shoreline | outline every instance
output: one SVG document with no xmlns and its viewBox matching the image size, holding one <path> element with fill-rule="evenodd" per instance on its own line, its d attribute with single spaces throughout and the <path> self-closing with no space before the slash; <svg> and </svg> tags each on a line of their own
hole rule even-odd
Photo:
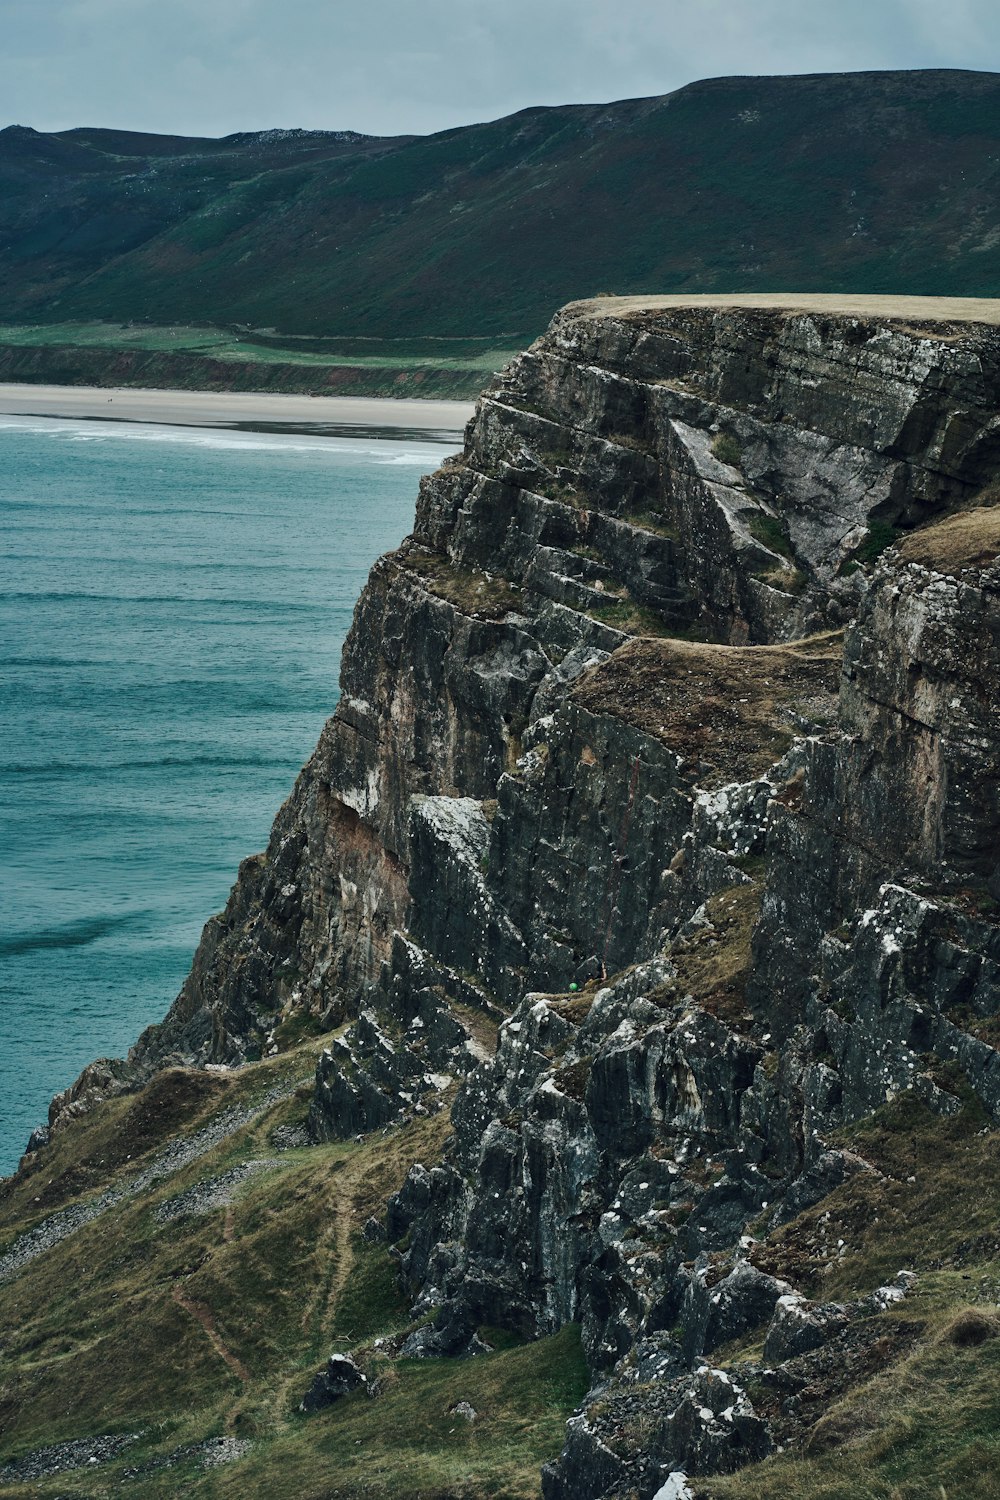
<svg viewBox="0 0 1000 1500">
<path fill-rule="evenodd" d="M 364 436 L 376 431 L 384 437 L 429 441 L 461 440 L 464 427 L 474 410 L 474 403 L 406 398 L 327 396 L 256 392 L 217 392 L 0 383 L 0 415 L 71 420 L 93 420 L 325 436 Z"/>
</svg>

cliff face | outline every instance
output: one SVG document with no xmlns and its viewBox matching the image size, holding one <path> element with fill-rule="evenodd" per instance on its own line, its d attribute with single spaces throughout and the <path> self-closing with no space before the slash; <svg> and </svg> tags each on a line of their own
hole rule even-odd
<svg viewBox="0 0 1000 1500">
<path fill-rule="evenodd" d="M 1000 523 L 988 487 L 1000 466 L 1000 334 L 979 323 L 943 321 L 939 305 L 889 318 L 878 304 L 848 314 L 780 307 L 645 306 L 601 301 L 571 307 L 482 397 L 462 454 L 422 484 L 414 535 L 372 571 L 344 654 L 341 704 L 277 820 L 267 854 L 245 863 L 225 912 L 209 922 L 187 983 L 164 1023 L 142 1037 L 126 1069 L 132 1082 L 169 1062 L 234 1062 L 281 1045 L 282 1026 L 307 1015 L 338 1034 L 320 1058 L 308 1119 L 314 1141 L 355 1135 L 442 1108 L 457 1078 L 450 1142 L 440 1163 L 415 1165 L 387 1215 L 416 1313 L 433 1315 L 407 1339 L 405 1355 L 474 1353 L 484 1326 L 541 1335 L 578 1321 L 596 1393 L 570 1425 L 566 1451 L 544 1478 L 549 1500 L 660 1492 L 668 1474 L 727 1472 L 797 1435 L 806 1420 L 779 1403 L 815 1377 L 810 1351 L 886 1336 L 879 1315 L 910 1291 L 907 1277 L 834 1307 L 804 1297 L 793 1256 L 774 1256 L 769 1236 L 856 1177 L 862 1199 L 879 1172 L 850 1142 L 855 1123 L 904 1094 L 946 1119 L 974 1095 L 987 1128 L 1000 1120 L 999 824 Z M 763 1326 L 765 1356 L 719 1371 L 712 1354 Z M 80 1111 L 98 1075 L 85 1076 L 54 1113 Z"/>
</svg>

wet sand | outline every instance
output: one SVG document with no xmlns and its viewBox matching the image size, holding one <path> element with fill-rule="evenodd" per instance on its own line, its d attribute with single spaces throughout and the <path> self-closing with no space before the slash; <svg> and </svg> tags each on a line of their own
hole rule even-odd
<svg viewBox="0 0 1000 1500">
<path fill-rule="evenodd" d="M 124 421 L 171 425 L 348 436 L 380 429 L 387 436 L 415 439 L 457 441 L 474 408 L 472 403 L 408 399 L 309 396 L 290 394 L 119 389 L 66 386 L 0 383 L 0 415 Z"/>
</svg>

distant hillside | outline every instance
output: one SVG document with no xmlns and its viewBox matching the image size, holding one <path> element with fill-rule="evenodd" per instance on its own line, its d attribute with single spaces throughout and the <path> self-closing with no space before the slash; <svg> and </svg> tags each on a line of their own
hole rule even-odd
<svg viewBox="0 0 1000 1500">
<path fill-rule="evenodd" d="M 265 131 L 212 140 L 81 129 L 48 136 L 16 125 L 0 133 L 0 316 L 7 325 L 56 324 L 43 339 L 0 329 L 0 341 L 22 347 L 0 369 L 5 378 L 48 378 L 54 347 L 121 345 L 182 353 L 196 347 L 174 330 L 224 329 L 214 381 L 225 383 L 227 360 L 299 364 L 306 388 L 339 383 L 358 369 L 392 384 L 420 365 L 473 381 L 540 332 L 557 306 L 569 299 L 600 293 L 795 290 L 984 295 L 1000 292 L 1000 75 L 956 70 L 709 80 L 652 100 L 528 110 L 502 120 L 425 137 L 373 138 L 346 132 Z M 105 325 L 139 322 L 126 341 Z M 93 378 L 93 356 L 79 365 L 81 378 Z"/>
</svg>

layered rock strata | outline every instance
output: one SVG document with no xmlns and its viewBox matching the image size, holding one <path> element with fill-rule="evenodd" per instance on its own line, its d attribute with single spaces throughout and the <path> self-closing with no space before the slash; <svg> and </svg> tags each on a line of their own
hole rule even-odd
<svg viewBox="0 0 1000 1500">
<path fill-rule="evenodd" d="M 443 1162 L 416 1165 L 387 1214 L 420 1327 L 405 1353 L 474 1353 L 484 1328 L 503 1326 L 533 1336 L 579 1321 L 596 1387 L 544 1482 L 549 1500 L 658 1492 L 672 1475 L 725 1471 L 767 1453 L 774 1430 L 747 1393 L 762 1369 L 719 1370 L 712 1353 L 750 1330 L 767 1327 L 768 1380 L 796 1382 L 797 1359 L 880 1336 L 879 1314 L 909 1287 L 905 1279 L 862 1306 L 815 1305 L 754 1261 L 756 1239 L 869 1166 L 830 1136 L 903 1090 L 946 1114 L 970 1088 L 989 1118 L 1000 1119 L 1000 932 L 998 912 L 1000 534 L 990 486 L 1000 465 L 998 332 L 975 324 L 810 313 L 782 308 L 573 307 L 482 396 L 462 454 L 421 485 L 414 535 L 372 571 L 344 654 L 341 703 L 276 823 L 267 854 L 245 863 L 226 911 L 208 924 L 190 977 L 165 1022 L 142 1037 L 115 1087 L 171 1060 L 234 1063 L 276 1044 L 282 1019 L 306 1011 L 335 1034 L 320 1061 L 309 1120 L 315 1139 L 366 1132 L 422 1110 L 451 1107 L 454 1132 Z M 55 1117 L 110 1079 L 86 1075 Z"/>
</svg>

